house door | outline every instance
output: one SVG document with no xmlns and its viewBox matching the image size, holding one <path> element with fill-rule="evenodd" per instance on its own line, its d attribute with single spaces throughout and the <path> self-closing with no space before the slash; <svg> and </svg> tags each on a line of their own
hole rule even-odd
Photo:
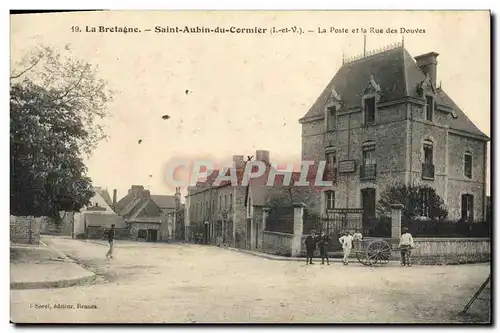
<svg viewBox="0 0 500 333">
<path fill-rule="evenodd" d="M 147 234 L 147 241 L 152 242 L 156 242 L 157 240 L 158 234 L 158 230 L 154 229 L 148 229 Z"/>
<path fill-rule="evenodd" d="M 371 188 L 368 188 L 361 190 L 361 202 L 363 210 L 363 226 L 364 232 L 368 234 L 372 231 L 368 230 L 370 225 L 369 221 L 375 217 L 376 201 L 376 193 L 375 189 Z"/>
</svg>

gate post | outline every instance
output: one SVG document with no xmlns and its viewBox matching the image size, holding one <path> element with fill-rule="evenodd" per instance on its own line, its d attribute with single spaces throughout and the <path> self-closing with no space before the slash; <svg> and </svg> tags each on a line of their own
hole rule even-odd
<svg viewBox="0 0 500 333">
<path fill-rule="evenodd" d="M 398 203 L 399 204 L 391 204 L 391 243 L 394 245 L 398 246 L 399 244 L 399 239 L 401 235 L 401 224 L 402 210 L 404 207 L 403 205 Z"/>
<path fill-rule="evenodd" d="M 258 246 L 261 250 L 263 247 L 263 242 L 264 232 L 266 229 L 266 222 L 270 209 L 269 207 L 264 207 L 262 211 L 262 221 L 260 233 L 259 242 Z"/>
<path fill-rule="evenodd" d="M 302 203 L 292 203 L 294 209 L 293 232 L 293 236 L 291 244 L 291 256 L 296 257 L 300 255 L 301 251 L 302 240 L 303 228 L 303 214 L 305 205 Z"/>
</svg>

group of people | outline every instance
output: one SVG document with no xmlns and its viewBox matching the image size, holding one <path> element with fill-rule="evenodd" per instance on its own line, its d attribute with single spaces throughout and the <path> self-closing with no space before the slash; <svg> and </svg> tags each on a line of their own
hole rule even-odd
<svg viewBox="0 0 500 333">
<path fill-rule="evenodd" d="M 321 259 L 321 264 L 324 265 L 326 259 L 327 264 L 329 265 L 328 247 L 330 241 L 330 237 L 322 230 L 319 236 L 316 236 L 316 231 L 312 230 L 305 240 L 306 250 L 306 265 L 310 265 L 314 264 L 312 260 L 315 252 L 318 246 Z M 353 247 L 358 251 L 362 251 L 362 242 L 363 236 L 360 230 L 356 229 L 354 233 L 348 230 L 343 232 L 338 240 L 342 246 L 343 252 L 343 257 L 342 262 L 345 266 L 349 264 L 349 257 Z M 403 228 L 399 244 L 401 256 L 401 266 L 411 266 L 411 259 L 410 261 L 411 250 L 414 246 L 412 235 L 408 232 L 408 228 Z"/>
</svg>

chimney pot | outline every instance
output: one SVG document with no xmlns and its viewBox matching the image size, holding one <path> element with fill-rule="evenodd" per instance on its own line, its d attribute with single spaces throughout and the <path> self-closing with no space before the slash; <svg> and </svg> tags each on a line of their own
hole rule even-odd
<svg viewBox="0 0 500 333">
<path fill-rule="evenodd" d="M 256 150 L 256 160 L 260 161 L 264 161 L 268 163 L 270 163 L 270 152 L 267 150 Z"/>
<path fill-rule="evenodd" d="M 233 162 L 237 170 L 238 169 L 243 168 L 245 164 L 244 157 L 243 155 L 233 155 Z"/>
<path fill-rule="evenodd" d="M 113 206 L 116 205 L 117 199 L 117 189 L 114 189 L 113 192 L 113 200 L 112 202 Z"/>
<path fill-rule="evenodd" d="M 437 77 L 437 58 L 439 54 L 435 52 L 428 52 L 430 53 L 423 54 L 415 57 L 415 58 L 417 65 L 420 69 L 425 75 L 429 74 L 432 83 L 434 87 L 436 87 Z"/>
</svg>

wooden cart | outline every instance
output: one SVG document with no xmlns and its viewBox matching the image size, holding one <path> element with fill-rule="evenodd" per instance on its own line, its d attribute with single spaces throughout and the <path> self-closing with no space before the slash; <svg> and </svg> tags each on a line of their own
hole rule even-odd
<svg viewBox="0 0 500 333">
<path fill-rule="evenodd" d="M 353 252 L 355 252 L 357 260 L 362 264 L 367 266 L 371 266 L 377 264 L 383 265 L 388 264 L 392 255 L 392 251 L 399 251 L 399 248 L 392 248 L 391 244 L 387 241 L 383 239 L 362 239 L 362 240 L 353 242 Z"/>
</svg>

